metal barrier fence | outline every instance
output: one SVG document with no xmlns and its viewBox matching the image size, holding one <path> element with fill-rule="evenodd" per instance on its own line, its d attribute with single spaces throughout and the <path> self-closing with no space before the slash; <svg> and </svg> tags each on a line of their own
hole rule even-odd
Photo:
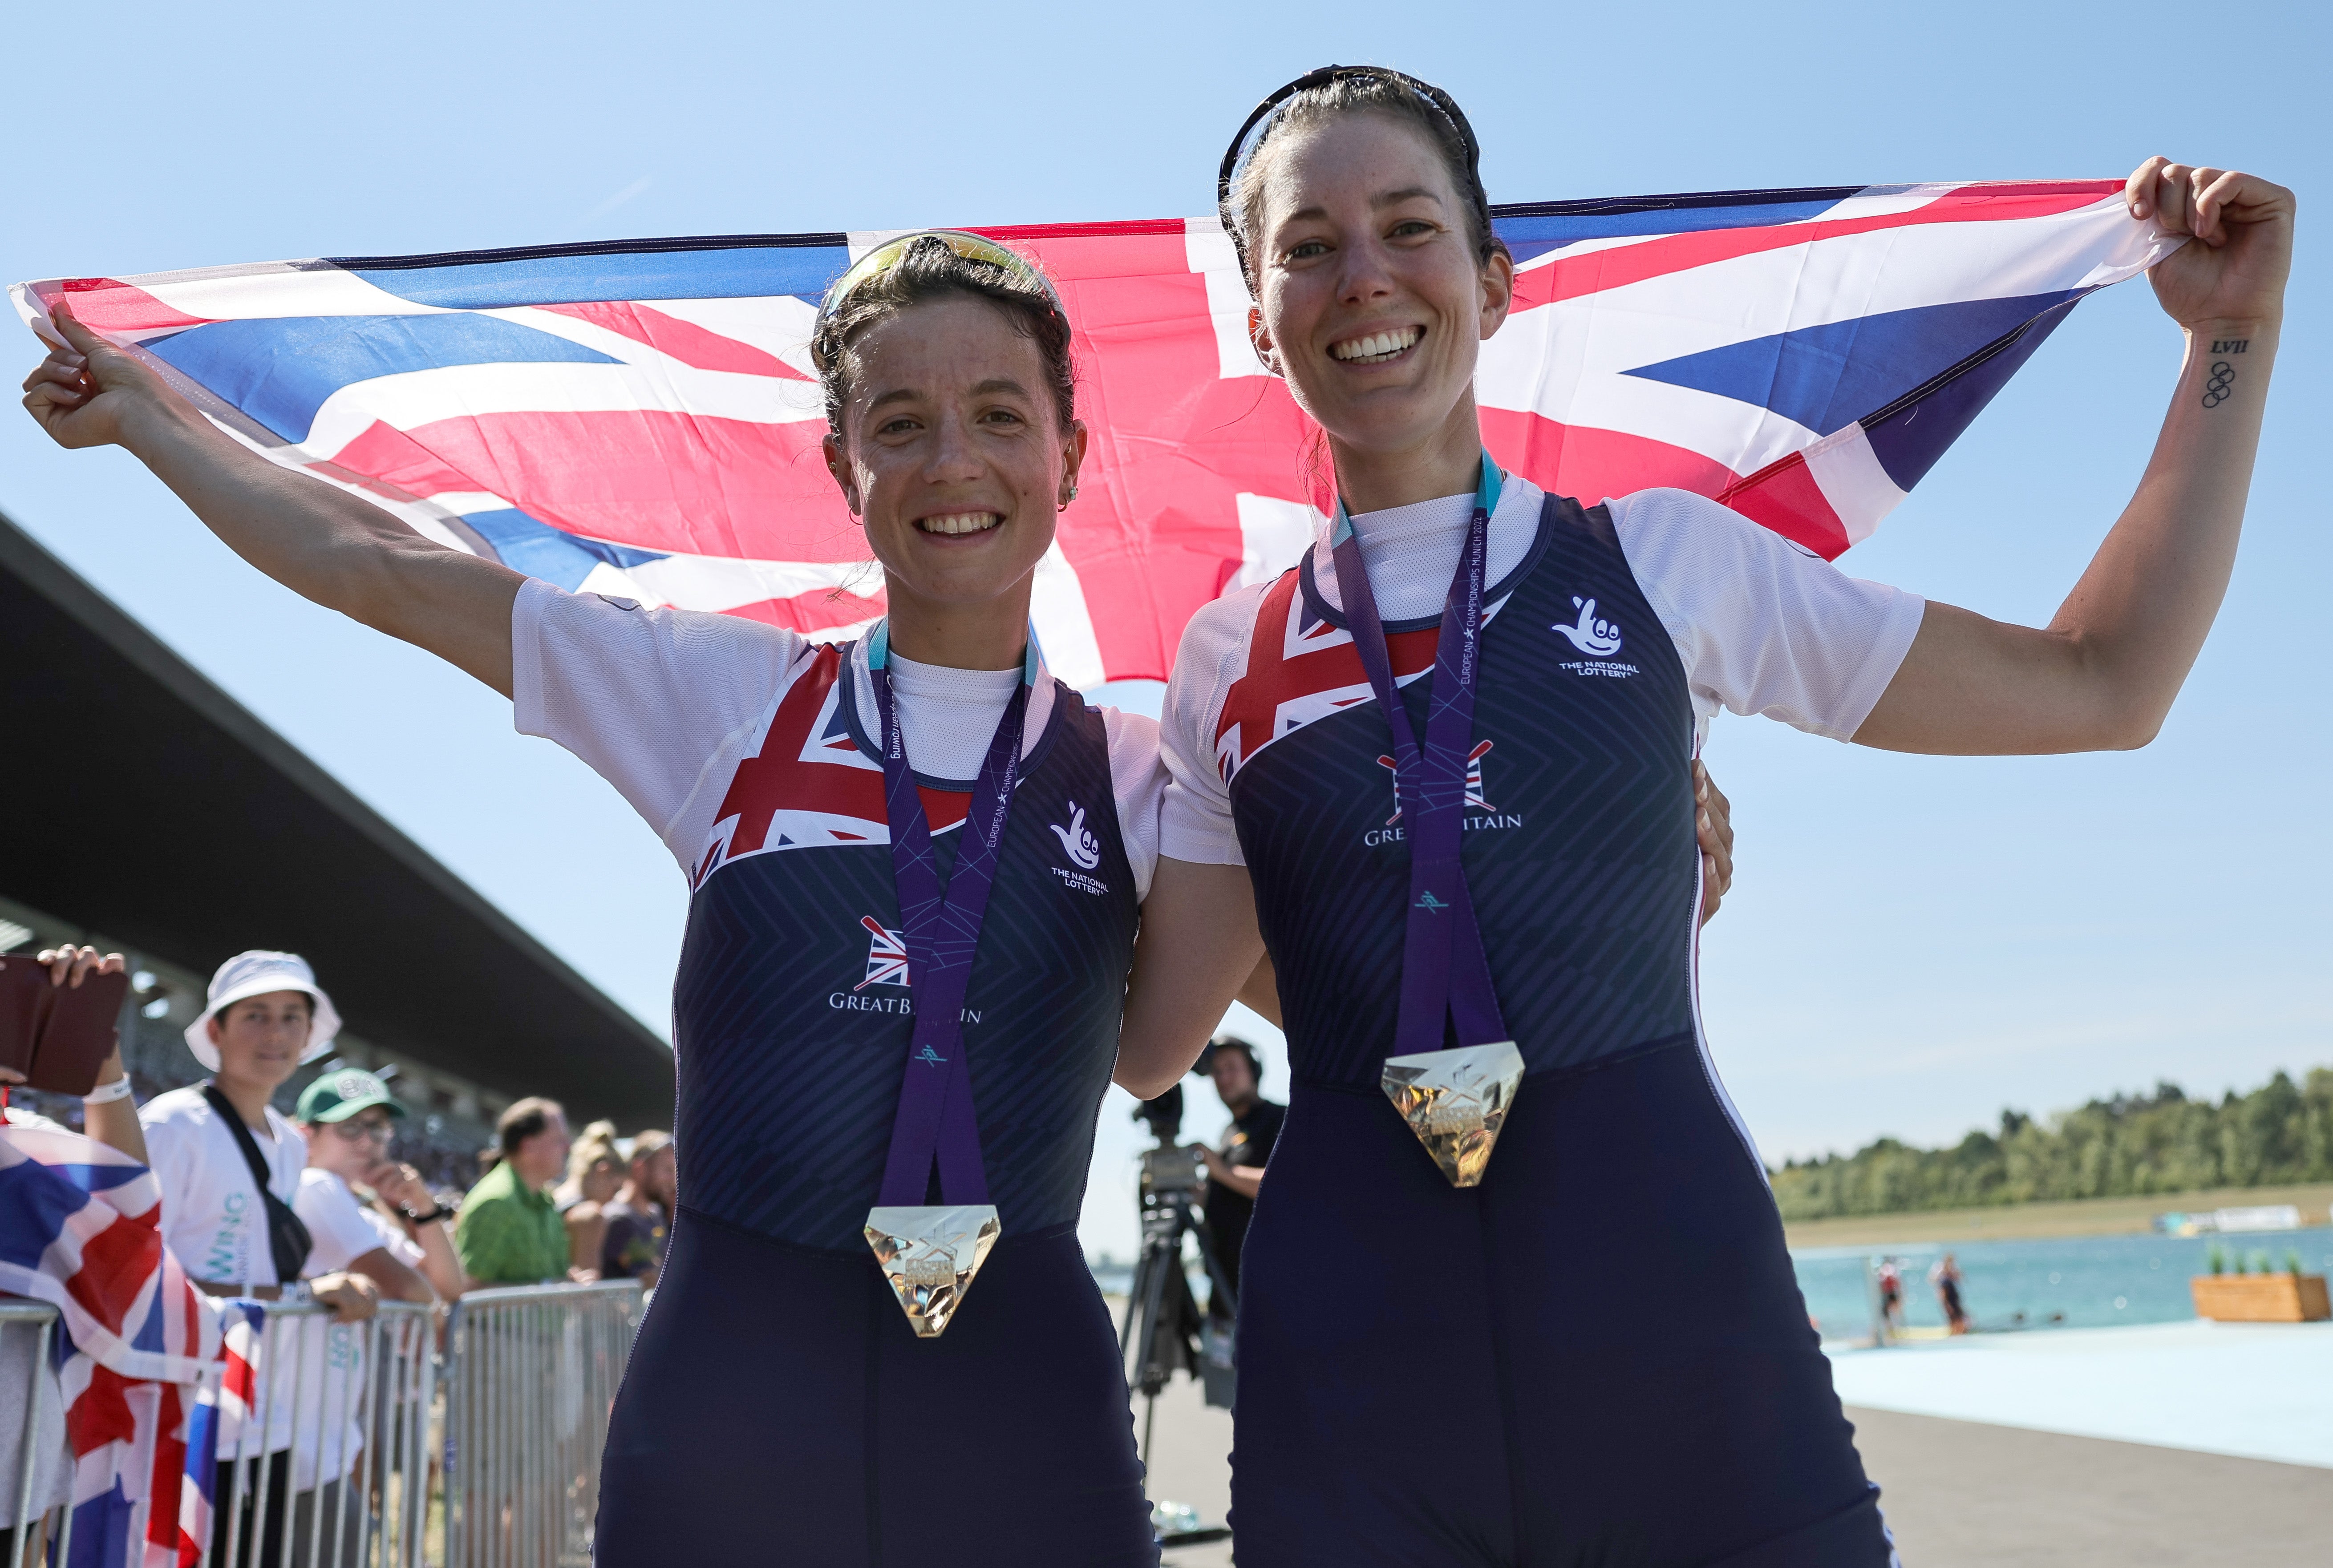
<svg viewBox="0 0 2333 1568">
<path fill-rule="evenodd" d="M 48 1499 L 62 1494 L 69 1477 L 63 1449 L 63 1414 L 61 1396 L 49 1368 L 58 1312 L 53 1306 L 31 1301 L 0 1300 L 0 1485 L 6 1488 L 0 1496 L 0 1541 L 6 1544 L 8 1568 L 18 1568 L 42 1542 L 55 1538 L 68 1525 L 63 1504 L 52 1505 Z"/>
<path fill-rule="evenodd" d="M 603 1445 L 612 1403 L 631 1348 L 644 1298 L 636 1282 L 490 1289 L 469 1293 L 455 1304 L 446 1339 L 445 1521 L 446 1568 L 589 1568 Z"/>
<path fill-rule="evenodd" d="M 212 1562 L 254 1568 L 419 1568 L 429 1502 L 429 1420 L 437 1391 L 436 1326 L 428 1306 L 384 1301 L 367 1323 L 334 1324 L 331 1311 L 313 1303 L 268 1307 L 247 1414 L 231 1399 L 222 1408 L 211 1518 Z"/>
<path fill-rule="evenodd" d="M 247 1416 L 232 1399 L 221 1409 L 209 1563 L 251 1568 L 589 1568 L 602 1442 L 645 1298 L 636 1282 L 600 1286 L 549 1286 L 475 1291 L 454 1305 L 441 1340 L 432 1307 L 386 1302 L 368 1323 L 337 1325 L 320 1305 L 268 1306 Z M 62 1498 L 70 1476 L 61 1397 L 51 1366 L 58 1312 L 45 1303 L 0 1297 L 0 1563 L 3 1568 L 69 1561 L 72 1516 Z"/>
</svg>

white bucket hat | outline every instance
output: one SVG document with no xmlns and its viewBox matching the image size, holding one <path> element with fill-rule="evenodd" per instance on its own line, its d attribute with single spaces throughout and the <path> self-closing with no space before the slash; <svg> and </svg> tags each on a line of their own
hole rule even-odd
<svg viewBox="0 0 2333 1568">
<path fill-rule="evenodd" d="M 194 1056 L 206 1070 L 216 1073 L 221 1065 L 218 1050 L 206 1033 L 210 1019 L 231 1004 L 249 997 L 283 990 L 302 990 L 312 998 L 313 1009 L 309 1041 L 297 1060 L 303 1065 L 329 1051 L 341 1023 L 330 998 L 316 983 L 311 965 L 298 954 L 253 949 L 224 961 L 209 981 L 206 1009 L 185 1029 L 184 1037 Z"/>
</svg>

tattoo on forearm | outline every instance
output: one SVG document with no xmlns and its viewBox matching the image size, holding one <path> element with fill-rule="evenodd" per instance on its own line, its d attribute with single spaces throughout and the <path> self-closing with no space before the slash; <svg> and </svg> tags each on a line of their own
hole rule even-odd
<svg viewBox="0 0 2333 1568">
<path fill-rule="evenodd" d="M 2207 409 L 2215 407 L 2231 397 L 2234 378 L 2232 367 L 2225 360 L 2213 362 L 2201 401 L 2203 406 Z"/>
</svg>

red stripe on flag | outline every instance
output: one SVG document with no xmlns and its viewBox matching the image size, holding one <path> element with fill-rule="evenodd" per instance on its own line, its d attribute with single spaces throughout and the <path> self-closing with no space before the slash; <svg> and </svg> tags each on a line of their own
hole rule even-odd
<svg viewBox="0 0 2333 1568">
<path fill-rule="evenodd" d="M 798 381 L 809 379 L 773 354 L 634 301 L 548 304 L 538 309 L 589 322 L 654 349 L 691 367 L 710 371 L 761 375 Z"/>
<path fill-rule="evenodd" d="M 35 290 L 36 295 L 53 310 L 61 302 L 85 326 L 105 331 L 147 335 L 205 324 L 214 319 L 188 316 L 140 289 L 115 279 L 101 277 L 61 279 L 55 291 Z"/>
<path fill-rule="evenodd" d="M 431 422 L 398 434 L 377 424 L 334 455 L 337 463 L 422 495 L 447 490 L 491 491 L 541 521 L 582 535 L 650 550 L 798 562 L 838 562 L 866 559 L 865 535 L 840 500 L 820 451 L 823 421 L 773 425 L 677 413 L 618 410 L 575 413 L 528 411 L 473 416 Z"/>
<path fill-rule="evenodd" d="M 1571 497 L 1587 505 L 1646 488 L 1675 487 L 1714 498 L 1738 480 L 1730 469 L 1705 455 L 1649 437 L 1584 425 L 1569 425 L 1530 412 L 1483 407 L 1479 413 L 1487 447 L 1504 468 L 1525 476 L 1552 493 Z"/>
<path fill-rule="evenodd" d="M 1714 498 L 1736 512 L 1829 559 L 1834 559 L 1851 544 L 1844 526 L 1818 484 L 1802 454 L 1794 453 L 1728 487 Z"/>
<path fill-rule="evenodd" d="M 80 1267 L 66 1283 L 72 1297 L 107 1330 L 118 1335 L 122 1330 L 125 1310 L 133 1304 L 145 1281 L 157 1272 L 162 1248 L 158 1231 L 119 1217 L 104 1228 L 82 1238 Z"/>
<path fill-rule="evenodd" d="M 871 598 L 838 589 L 820 589 L 790 598 L 768 599 L 730 608 L 725 613 L 806 635 L 836 626 L 849 626 L 868 621 L 885 613 L 885 600 L 878 587 Z M 870 578 L 880 580 L 870 569 Z"/>
<path fill-rule="evenodd" d="M 309 464 L 339 478 L 374 487 L 372 481 L 406 498 L 420 498 L 442 492 L 484 489 L 471 476 L 447 465 L 441 458 L 394 427 L 378 420 L 342 447 L 332 462 Z"/>
</svg>

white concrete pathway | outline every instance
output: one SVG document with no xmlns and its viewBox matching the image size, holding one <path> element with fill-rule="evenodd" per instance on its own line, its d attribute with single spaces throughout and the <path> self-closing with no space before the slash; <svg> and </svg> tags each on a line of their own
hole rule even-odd
<svg viewBox="0 0 2333 1568">
<path fill-rule="evenodd" d="M 1833 1349 L 1832 1362 L 1837 1390 L 1847 1405 L 2333 1468 L 2333 1324 L 2225 1324 L 2199 1320 L 2180 1324 L 1978 1335 L 1881 1349 Z"/>
</svg>

